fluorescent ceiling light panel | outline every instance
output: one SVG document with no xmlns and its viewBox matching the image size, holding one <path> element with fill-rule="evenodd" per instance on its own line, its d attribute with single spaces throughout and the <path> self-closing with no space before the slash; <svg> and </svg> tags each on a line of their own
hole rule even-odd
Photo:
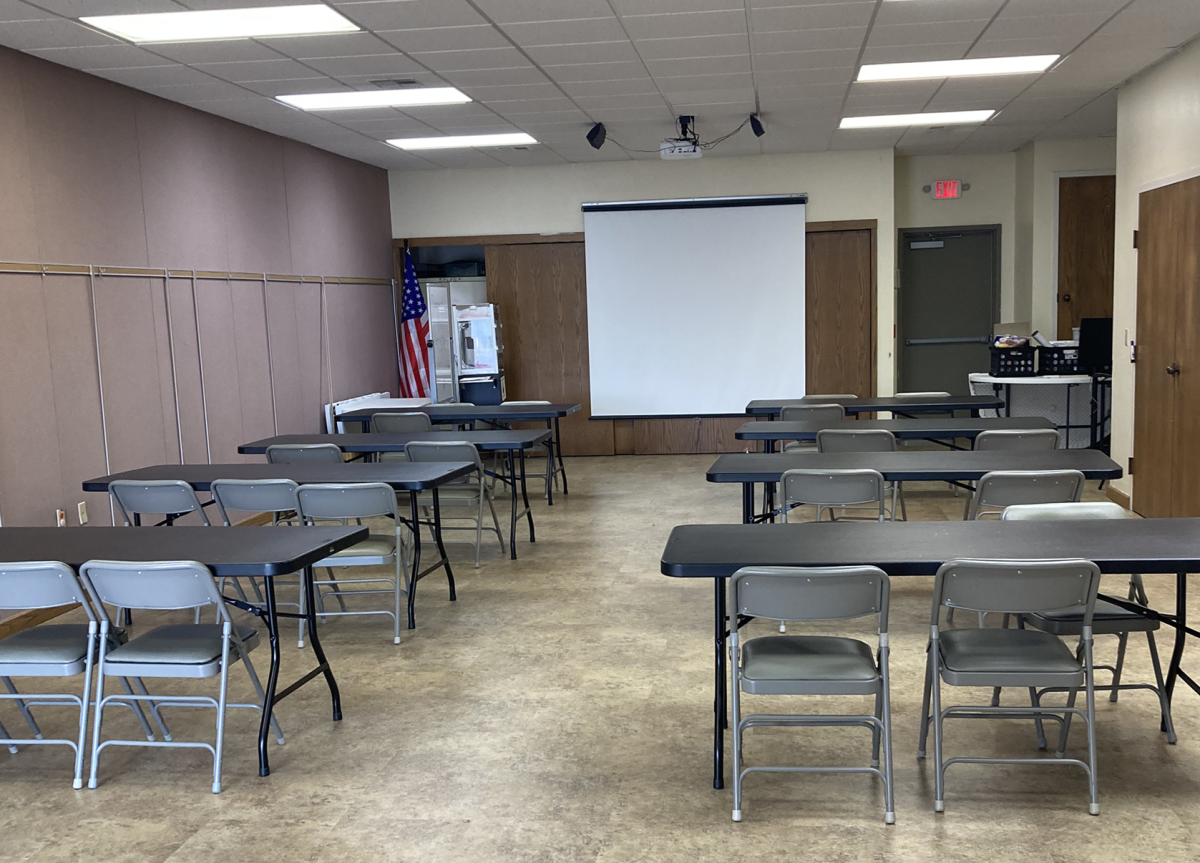
<svg viewBox="0 0 1200 863">
<path fill-rule="evenodd" d="M 275 97 L 279 102 L 307 111 L 327 111 L 351 109 L 459 104 L 471 102 L 470 98 L 456 88 L 440 88 L 399 89 L 283 95 Z"/>
<path fill-rule="evenodd" d="M 182 42 L 356 32 L 360 28 L 328 6 L 318 4 L 286 6 L 81 17 L 81 22 L 135 43 Z"/>
<path fill-rule="evenodd" d="M 1038 73 L 1043 72 L 1059 59 L 1059 54 L 1020 56 L 941 61 L 930 61 L 863 65 L 856 80 L 860 82 L 913 80 L 945 78 Z"/>
<path fill-rule="evenodd" d="M 844 129 L 853 129 L 964 124 L 982 123 L 995 114 L 995 110 L 979 110 L 975 111 L 936 112 L 908 114 L 847 117 L 842 119 L 839 128 Z"/>
<path fill-rule="evenodd" d="M 386 143 L 404 150 L 423 150 L 457 148 L 513 146 L 518 146 L 538 143 L 533 137 L 525 133 L 505 133 L 481 135 L 390 139 Z"/>
</svg>

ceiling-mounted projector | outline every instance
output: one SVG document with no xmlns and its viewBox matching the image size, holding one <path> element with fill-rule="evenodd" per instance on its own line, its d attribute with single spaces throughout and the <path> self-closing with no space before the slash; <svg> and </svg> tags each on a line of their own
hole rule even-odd
<svg viewBox="0 0 1200 863">
<path fill-rule="evenodd" d="M 695 159 L 703 156 L 698 142 L 687 139 L 666 139 L 660 143 L 660 157 L 667 160 L 682 159 Z"/>
</svg>

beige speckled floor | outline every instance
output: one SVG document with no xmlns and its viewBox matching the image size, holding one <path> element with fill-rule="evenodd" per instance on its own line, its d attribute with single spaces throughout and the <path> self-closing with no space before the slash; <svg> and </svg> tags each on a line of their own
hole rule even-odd
<svg viewBox="0 0 1200 863">
<path fill-rule="evenodd" d="M 1136 692 L 1099 705 L 1101 817 L 1087 816 L 1084 775 L 1075 769 L 961 766 L 949 773 L 946 813 L 931 812 L 931 773 L 914 758 L 931 579 L 893 580 L 892 629 L 898 824 L 883 825 L 879 782 L 864 776 L 753 776 L 747 783 L 744 823 L 730 823 L 730 793 L 710 789 L 710 584 L 673 581 L 658 574 L 658 556 L 673 524 L 739 519 L 739 488 L 704 483 L 709 456 L 570 459 L 571 496 L 536 508 L 539 543 L 520 542 L 520 561 L 502 559 L 493 542 L 477 571 L 457 547 L 459 602 L 445 602 L 444 582 L 421 582 L 417 630 L 393 647 L 385 618 L 332 619 L 321 631 L 343 691 L 346 719 L 334 725 L 322 687 L 311 685 L 279 708 L 289 742 L 272 750 L 273 776 L 259 780 L 254 757 L 255 715 L 236 710 L 229 721 L 224 793 L 210 794 L 205 753 L 106 749 L 97 791 L 72 791 L 67 750 L 26 748 L 14 757 L 0 750 L 0 860 L 255 861 L 358 860 L 468 861 L 925 860 L 1182 861 L 1200 858 L 1200 701 L 1181 686 L 1175 714 L 1180 743 L 1166 745 L 1151 697 Z M 761 730 L 747 743 L 748 762 L 865 764 L 870 744 L 865 730 Z M 1035 743 L 1026 723 L 960 723 L 948 732 L 948 752 L 1031 754 Z M 909 518 L 958 518 L 963 504 L 942 486 L 908 485 Z M 176 735 L 211 734 L 210 711 L 174 711 Z M 69 711 L 40 709 L 47 734 L 69 734 Z M 1150 676 L 1144 643 L 1130 643 L 1129 678 Z M 284 680 L 310 661 L 292 642 L 284 650 Z M 1147 577 L 1153 601 L 1174 602 L 1169 579 Z M 825 699 L 817 709 L 860 710 L 866 699 Z M 11 705 L 0 705 L 0 717 L 15 734 L 24 727 Z M 132 731 L 132 719 L 115 710 L 111 729 Z M 244 675 L 235 672 L 236 690 L 249 693 Z M 1098 655 L 1113 656 L 1111 638 Z M 265 651 L 253 655 L 265 672 Z"/>
</svg>

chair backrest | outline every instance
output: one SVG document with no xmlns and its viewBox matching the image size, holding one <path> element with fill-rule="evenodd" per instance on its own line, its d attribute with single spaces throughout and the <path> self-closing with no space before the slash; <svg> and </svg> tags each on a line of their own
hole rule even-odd
<svg viewBox="0 0 1200 863">
<path fill-rule="evenodd" d="M 297 491 L 299 487 L 293 480 L 280 478 L 253 480 L 219 479 L 211 481 L 210 490 L 224 525 L 233 524 L 228 511 L 265 512 L 283 512 L 298 509 Z"/>
<path fill-rule="evenodd" d="M 1055 429 L 1004 429 L 983 431 L 975 438 L 974 449 L 978 451 L 1006 451 L 1037 452 L 1055 450 L 1060 446 L 1059 432 Z"/>
<path fill-rule="evenodd" d="M 393 516 L 399 525 L 395 490 L 387 483 L 320 483 L 301 485 L 297 493 L 299 512 L 303 519 L 311 521 L 315 519 L 334 520 L 380 516 Z"/>
<path fill-rule="evenodd" d="M 825 470 L 805 469 L 794 469 L 783 472 L 780 479 L 780 495 L 783 506 L 782 519 L 786 523 L 788 507 L 793 504 L 808 504 L 824 506 L 842 506 L 879 501 L 879 520 L 885 517 L 884 500 L 884 478 L 878 471 L 866 469 Z"/>
<path fill-rule="evenodd" d="M 740 615 L 773 620 L 802 621 L 840 620 L 875 615 L 879 617 L 879 633 L 887 632 L 890 585 L 888 575 L 872 565 L 821 568 L 779 567 L 748 567 L 740 569 L 730 578 L 730 617 L 735 629 Z"/>
<path fill-rule="evenodd" d="M 914 392 L 899 392 L 894 394 L 894 398 L 949 398 L 951 393 L 944 391 L 916 391 Z"/>
<path fill-rule="evenodd" d="M 980 480 L 971 501 L 970 517 L 976 519 L 983 515 L 981 508 L 1005 508 L 1011 505 L 1078 502 L 1084 486 L 1084 475 L 1075 469 L 1054 471 L 995 471 L 984 475 Z"/>
<path fill-rule="evenodd" d="M 1002 520 L 1009 521 L 1035 520 L 1035 521 L 1124 519 L 1130 517 L 1128 512 L 1118 504 L 1108 501 L 1098 502 L 1074 502 L 1012 505 L 1006 508 L 1001 515 Z"/>
<path fill-rule="evenodd" d="M 1099 568 L 1092 562 L 1080 559 L 1023 561 L 965 560 L 948 561 L 939 568 L 935 582 L 931 624 L 938 625 L 940 607 L 944 606 L 982 612 L 1035 613 L 1070 608 L 1082 608 L 1084 612 L 1084 625 L 1089 627 L 1100 580 Z"/>
<path fill-rule="evenodd" d="M 204 525 L 210 524 L 202 506 L 192 487 L 182 480 L 149 480 L 145 481 L 123 480 L 114 480 L 109 485 L 110 494 L 126 526 L 132 526 L 132 515 L 151 513 L 160 513 L 173 516 L 193 512 L 198 513 Z"/>
<path fill-rule="evenodd" d="M 104 605 L 111 605 L 119 608 L 165 610 L 192 608 L 215 604 L 223 620 L 229 620 L 229 614 L 210 570 L 197 561 L 172 561 L 138 562 L 93 560 L 81 566 L 80 576 L 98 611 L 105 616 Z"/>
<path fill-rule="evenodd" d="M 478 470 L 483 471 L 483 464 L 478 450 L 474 444 L 463 441 L 413 441 L 405 445 L 405 451 L 410 461 L 415 462 L 473 462 Z"/>
<path fill-rule="evenodd" d="M 781 407 L 779 420 L 787 422 L 826 422 L 839 424 L 845 421 L 845 409 L 840 404 L 814 404 L 810 405 L 786 405 Z"/>
<path fill-rule="evenodd" d="M 395 433 L 422 432 L 432 430 L 432 425 L 428 413 L 418 412 L 406 412 L 402 413 L 388 412 L 380 412 L 372 415 L 371 426 L 371 431 L 379 433 Z"/>
<path fill-rule="evenodd" d="M 90 620 L 96 619 L 87 598 L 85 589 L 72 568 L 63 563 L 50 561 L 0 563 L 0 609 L 27 609 L 50 608 L 80 603 Z"/>
<path fill-rule="evenodd" d="M 344 463 L 344 458 L 341 450 L 337 445 L 330 443 L 320 443 L 316 444 L 280 444 L 268 446 L 266 452 L 268 462 L 274 464 L 317 463 Z"/>
<path fill-rule="evenodd" d="M 855 430 L 851 429 L 823 429 L 817 432 L 816 440 L 819 452 L 848 452 L 852 453 L 873 452 L 890 452 L 896 450 L 896 438 L 891 431 L 884 429 Z"/>
</svg>

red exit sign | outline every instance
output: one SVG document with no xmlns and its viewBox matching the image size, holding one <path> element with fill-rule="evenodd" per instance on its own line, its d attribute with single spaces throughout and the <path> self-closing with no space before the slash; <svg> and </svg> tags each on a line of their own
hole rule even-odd
<svg viewBox="0 0 1200 863">
<path fill-rule="evenodd" d="M 961 196 L 962 188 L 962 183 L 958 180 L 943 180 L 932 183 L 932 195 L 935 200 L 952 199 L 956 199 Z"/>
</svg>

